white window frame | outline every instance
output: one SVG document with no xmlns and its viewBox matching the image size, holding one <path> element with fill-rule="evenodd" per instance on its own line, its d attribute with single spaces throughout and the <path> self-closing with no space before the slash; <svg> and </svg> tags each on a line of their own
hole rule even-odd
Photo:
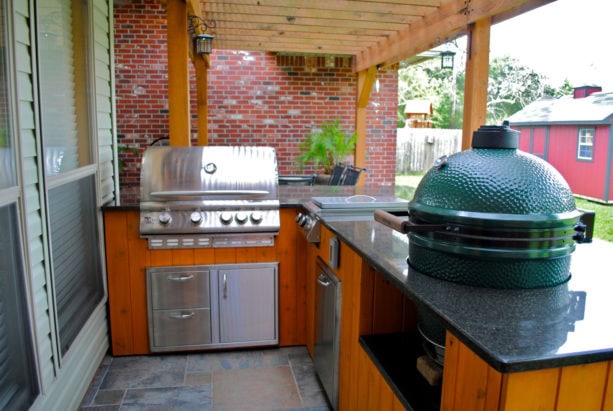
<svg viewBox="0 0 613 411">
<path fill-rule="evenodd" d="M 578 129 L 577 150 L 577 160 L 588 161 L 592 161 L 594 154 L 595 127 L 582 127 Z M 582 150 L 589 147 L 591 155 L 589 157 L 582 155 Z"/>
</svg>

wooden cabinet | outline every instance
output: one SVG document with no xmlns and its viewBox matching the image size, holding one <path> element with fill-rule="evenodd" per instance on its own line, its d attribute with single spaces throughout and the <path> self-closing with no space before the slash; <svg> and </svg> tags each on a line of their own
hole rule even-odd
<svg viewBox="0 0 613 411">
<path fill-rule="evenodd" d="M 341 317 L 339 373 L 339 410 L 365 409 L 364 393 L 360 386 L 365 381 L 360 381 L 360 367 L 367 367 L 370 373 L 377 372 L 362 356 L 366 356 L 359 343 L 359 336 L 364 335 L 414 329 L 416 325 L 414 320 L 413 305 L 402 293 L 379 275 L 369 265 L 364 263 L 361 257 L 345 243 L 340 242 L 339 267 L 333 270 L 342 283 L 343 291 L 341 310 Z M 329 261 L 330 251 L 328 244 L 334 233 L 322 226 L 320 247 L 312 249 L 309 258 L 321 257 L 325 262 Z M 377 406 L 372 410 L 390 409 Z M 314 268 L 309 268 L 309 272 L 315 272 Z M 313 326 L 309 320 L 309 327 Z M 309 294 L 309 299 L 314 298 Z M 314 283 L 315 279 L 309 281 Z"/>
<path fill-rule="evenodd" d="M 530 371 L 510 373 L 501 373 L 495 370 L 451 334 L 447 332 L 445 364 L 443 380 L 443 392 L 441 410 L 445 411 L 458 410 L 498 410 L 502 411 L 547 410 L 555 411 L 572 410 L 613 410 L 613 362 L 602 362 Z"/>
<path fill-rule="evenodd" d="M 500 373 L 494 369 L 448 331 L 446 339 L 446 350 L 440 411 L 481 411 L 497 410 L 501 411 L 530 410 L 600 410 L 613 411 L 613 362 L 603 362 L 524 372 Z M 381 335 L 399 332 L 404 335 L 415 333 L 417 318 L 414 304 L 393 285 L 361 259 L 359 254 L 341 241 L 340 252 L 340 265 L 335 271 L 343 284 L 343 297 L 341 313 L 341 347 L 339 385 L 339 410 L 401 410 L 408 401 L 390 378 L 390 373 L 381 371 L 381 361 L 374 360 L 359 343 L 360 336 Z M 321 247 L 315 252 L 327 262 L 328 251 L 327 243 L 334 233 L 323 227 Z M 403 388 L 414 392 L 424 389 L 416 385 Z M 415 410 L 425 409 L 412 405 Z M 407 364 L 407 372 L 413 372 Z"/>
<path fill-rule="evenodd" d="M 273 247 L 180 249 L 168 250 L 148 250 L 146 240 L 139 238 L 139 210 L 108 210 L 104 212 L 108 291 L 109 299 L 109 313 L 111 336 L 111 346 L 113 355 L 149 354 L 146 288 L 146 268 L 150 267 L 261 262 L 279 262 L 278 293 L 279 342 L 280 346 L 302 345 L 306 344 L 306 288 L 304 244 L 294 219 L 298 211 L 294 208 L 281 208 L 281 229 Z"/>
</svg>

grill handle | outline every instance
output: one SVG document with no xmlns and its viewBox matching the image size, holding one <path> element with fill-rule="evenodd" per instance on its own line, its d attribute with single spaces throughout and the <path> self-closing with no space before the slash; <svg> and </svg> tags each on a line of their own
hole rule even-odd
<svg viewBox="0 0 613 411">
<path fill-rule="evenodd" d="M 401 233 L 406 234 L 410 232 L 430 232 L 443 230 L 447 229 L 448 225 L 432 224 L 415 224 L 403 219 L 383 210 L 378 209 L 374 211 L 374 220 Z"/>
</svg>

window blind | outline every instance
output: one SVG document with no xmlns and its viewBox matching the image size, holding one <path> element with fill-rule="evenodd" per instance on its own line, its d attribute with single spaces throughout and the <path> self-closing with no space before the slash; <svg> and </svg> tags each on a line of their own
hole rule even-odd
<svg viewBox="0 0 613 411">
<path fill-rule="evenodd" d="M 101 265 L 99 253 L 96 209 L 95 182 L 93 174 L 75 181 L 65 184 L 49 191 L 49 206 L 52 261 L 52 270 L 54 281 L 55 302 L 57 309 L 61 351 L 63 356 L 66 352 L 91 313 L 102 299 L 103 293 Z"/>
</svg>

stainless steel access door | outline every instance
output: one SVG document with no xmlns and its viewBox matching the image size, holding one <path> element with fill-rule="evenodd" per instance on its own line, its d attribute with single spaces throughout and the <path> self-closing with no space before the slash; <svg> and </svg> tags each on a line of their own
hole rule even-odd
<svg viewBox="0 0 613 411">
<path fill-rule="evenodd" d="M 217 271 L 219 310 L 219 339 L 221 344 L 231 343 L 237 345 L 241 343 L 268 344 L 278 342 L 277 321 L 277 264 L 254 264 L 242 266 L 244 267 L 234 266 L 220 267 Z"/>
<path fill-rule="evenodd" d="M 341 282 L 319 257 L 317 265 L 316 304 L 314 358 L 314 366 L 331 405 L 334 409 L 338 409 L 338 384 L 340 340 Z"/>
</svg>

